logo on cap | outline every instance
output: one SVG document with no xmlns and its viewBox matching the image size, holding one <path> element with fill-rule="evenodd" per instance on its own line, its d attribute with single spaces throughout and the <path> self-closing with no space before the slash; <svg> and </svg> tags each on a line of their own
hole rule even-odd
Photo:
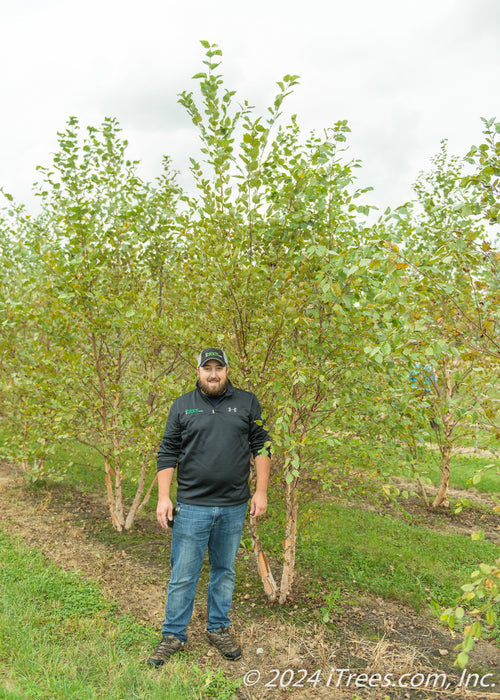
<svg viewBox="0 0 500 700">
<path fill-rule="evenodd" d="M 227 358 L 225 354 L 221 349 L 213 348 L 207 348 L 202 351 L 199 356 L 197 366 L 199 367 L 204 365 L 210 360 L 215 360 L 224 366 L 228 365 Z"/>
</svg>

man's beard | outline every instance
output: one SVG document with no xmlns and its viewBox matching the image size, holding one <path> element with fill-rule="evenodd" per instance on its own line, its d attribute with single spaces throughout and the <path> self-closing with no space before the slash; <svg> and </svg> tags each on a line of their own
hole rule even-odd
<svg viewBox="0 0 500 700">
<path fill-rule="evenodd" d="M 200 379 L 198 380 L 201 391 L 206 395 L 210 397 L 215 397 L 220 396 L 225 393 L 228 385 L 228 379 L 227 378 L 217 381 L 205 381 Z"/>
</svg>

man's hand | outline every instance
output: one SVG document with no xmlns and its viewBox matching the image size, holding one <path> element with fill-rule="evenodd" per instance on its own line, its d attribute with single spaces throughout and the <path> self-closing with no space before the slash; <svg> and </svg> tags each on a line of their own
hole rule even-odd
<svg viewBox="0 0 500 700">
<path fill-rule="evenodd" d="M 159 499 L 156 511 L 157 519 L 163 529 L 168 529 L 167 520 L 172 520 L 173 508 L 172 502 L 170 498 L 164 498 L 160 500 Z"/>
<path fill-rule="evenodd" d="M 250 509 L 250 516 L 256 518 L 262 515 L 264 515 L 267 509 L 267 497 L 266 493 L 256 492 L 253 496 L 251 500 Z"/>
</svg>

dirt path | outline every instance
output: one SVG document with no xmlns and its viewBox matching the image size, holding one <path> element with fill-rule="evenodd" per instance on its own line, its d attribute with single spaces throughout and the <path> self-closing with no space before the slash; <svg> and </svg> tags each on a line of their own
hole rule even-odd
<svg viewBox="0 0 500 700">
<path fill-rule="evenodd" d="M 250 593 L 240 592 L 235 598 L 233 610 L 233 628 L 243 641 L 244 653 L 242 660 L 233 664 L 223 661 L 204 639 L 204 603 L 202 590 L 189 628 L 190 640 L 186 651 L 199 668 L 216 669 L 222 664 L 228 677 L 241 679 L 250 671 L 260 671 L 260 681 L 251 687 L 241 685 L 237 695 L 241 699 L 277 697 L 310 698 L 404 698 L 469 697 L 493 699 L 500 696 L 494 689 L 482 690 L 470 688 L 454 689 L 460 675 L 452 666 L 454 647 L 460 640 L 428 617 L 418 615 L 406 606 L 373 597 L 345 605 L 332 615 L 333 630 L 303 618 L 299 598 L 285 607 L 268 609 L 263 593 L 246 583 Z M 109 542 L 101 541 L 108 519 L 106 503 L 77 494 L 69 495 L 52 490 L 27 490 L 19 475 L 8 465 L 0 464 L 0 497 L 1 527 L 43 553 L 66 570 L 76 570 L 98 582 L 104 592 L 118 603 L 123 611 L 146 623 L 159 627 L 162 621 L 168 572 L 168 537 L 151 521 L 139 521 L 135 537 L 108 535 Z M 480 642 L 474 652 L 474 671 L 480 676 L 492 673 L 500 692 L 500 657 L 498 647 Z M 416 689 L 431 674 L 444 673 L 450 687 L 444 692 L 430 686 L 425 691 Z M 416 688 L 385 687 L 384 676 L 390 673 L 393 680 L 407 673 L 406 685 L 413 679 Z M 279 689 L 280 678 L 285 685 L 293 673 L 294 688 Z M 253 563 L 249 561 L 248 580 L 256 581 Z M 375 679 L 368 689 L 361 673 Z M 349 682 L 347 671 L 331 673 L 336 669 L 349 669 L 352 675 Z M 240 568 L 247 566 L 242 552 L 239 562 Z M 298 588 L 308 583 L 299 581 Z"/>
</svg>

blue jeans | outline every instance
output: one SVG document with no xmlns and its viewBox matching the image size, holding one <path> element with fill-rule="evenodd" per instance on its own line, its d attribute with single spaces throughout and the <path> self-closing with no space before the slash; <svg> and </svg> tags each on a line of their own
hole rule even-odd
<svg viewBox="0 0 500 700">
<path fill-rule="evenodd" d="M 187 641 L 186 629 L 192 615 L 195 595 L 205 553 L 208 547 L 210 572 L 207 596 L 207 631 L 214 631 L 223 626 L 228 628 L 230 621 L 228 614 L 231 606 L 235 577 L 235 559 L 240 543 L 247 507 L 247 502 L 234 506 L 199 506 L 180 503 L 180 510 L 173 523 L 170 561 L 171 565 L 171 577 L 168 587 L 165 618 L 162 629 L 162 635 L 173 635 L 183 642 Z"/>
</svg>

